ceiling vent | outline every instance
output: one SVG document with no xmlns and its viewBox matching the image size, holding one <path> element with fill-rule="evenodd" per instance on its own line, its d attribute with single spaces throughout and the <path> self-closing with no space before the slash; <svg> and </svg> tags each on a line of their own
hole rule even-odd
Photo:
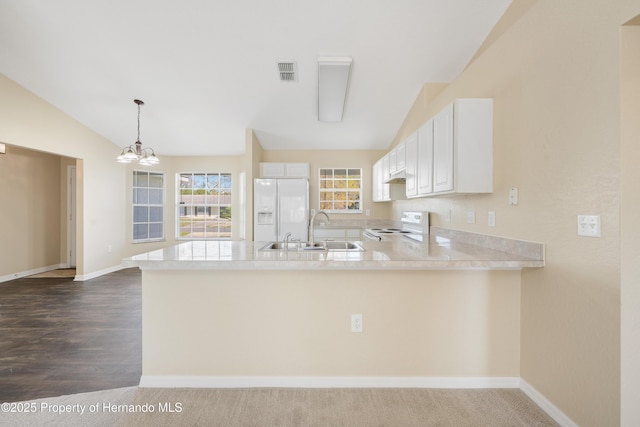
<svg viewBox="0 0 640 427">
<path fill-rule="evenodd" d="M 280 81 L 290 82 L 293 81 L 297 81 L 297 71 L 296 62 L 292 61 L 278 61 L 277 64 Z"/>
</svg>

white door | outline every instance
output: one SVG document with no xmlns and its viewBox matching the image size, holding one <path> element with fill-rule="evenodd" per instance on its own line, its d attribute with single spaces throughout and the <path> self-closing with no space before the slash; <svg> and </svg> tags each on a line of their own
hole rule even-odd
<svg viewBox="0 0 640 427">
<path fill-rule="evenodd" d="M 453 179 L 454 177 L 454 146 L 453 123 L 453 104 L 450 104 L 436 115 L 433 120 L 433 145 L 434 167 L 434 180 L 433 184 L 434 192 L 452 191 L 454 187 Z"/>
</svg>

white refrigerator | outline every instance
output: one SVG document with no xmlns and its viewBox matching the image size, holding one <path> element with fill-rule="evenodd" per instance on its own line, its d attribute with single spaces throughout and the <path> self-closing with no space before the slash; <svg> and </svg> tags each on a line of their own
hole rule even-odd
<svg viewBox="0 0 640 427">
<path fill-rule="evenodd" d="M 309 209 L 309 184 L 307 179 L 284 178 L 280 179 L 265 179 L 259 178 L 254 180 L 254 241 L 282 241 L 286 233 L 291 233 L 291 238 L 303 241 L 308 241 Z"/>
</svg>

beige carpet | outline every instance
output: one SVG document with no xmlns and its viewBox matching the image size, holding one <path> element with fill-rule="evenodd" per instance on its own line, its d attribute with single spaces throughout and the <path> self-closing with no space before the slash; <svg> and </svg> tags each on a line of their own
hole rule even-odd
<svg viewBox="0 0 640 427">
<path fill-rule="evenodd" d="M 28 276 L 26 278 L 71 278 L 75 277 L 76 273 L 76 269 L 56 269 Z"/>
<path fill-rule="evenodd" d="M 131 387 L 126 388 L 36 400 L 21 404 L 31 406 L 36 412 L 18 414 L 4 412 L 0 417 L 13 426 L 30 426 L 37 425 L 60 426 L 257 426 L 263 427 L 274 426 L 350 426 L 431 426 L 472 427 L 558 426 L 555 422 L 529 399 L 522 391 L 515 389 L 448 390 L 437 389 L 166 389 L 142 389 Z"/>
</svg>

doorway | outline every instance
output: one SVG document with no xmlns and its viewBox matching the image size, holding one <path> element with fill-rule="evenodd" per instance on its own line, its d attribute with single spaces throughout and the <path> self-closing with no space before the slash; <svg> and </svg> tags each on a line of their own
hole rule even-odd
<svg viewBox="0 0 640 427">
<path fill-rule="evenodd" d="M 640 115 L 640 14 L 621 27 L 621 73 L 620 80 L 621 122 L 621 188 L 620 192 L 621 282 L 621 426 L 640 425 L 640 408 L 637 403 L 640 392 L 640 368 L 637 361 L 640 357 L 640 293 L 638 285 L 640 278 L 640 246 L 637 241 L 640 236 L 640 225 L 637 220 L 640 209 L 640 194 L 637 189 L 640 178 L 640 170 L 637 165 L 640 160 L 640 123 L 637 119 Z"/>
<path fill-rule="evenodd" d="M 76 216 L 76 203 L 77 195 L 76 193 L 77 169 L 75 165 L 71 166 L 67 166 L 67 248 L 67 264 L 69 268 L 76 268 L 76 229 L 77 223 Z"/>
</svg>

